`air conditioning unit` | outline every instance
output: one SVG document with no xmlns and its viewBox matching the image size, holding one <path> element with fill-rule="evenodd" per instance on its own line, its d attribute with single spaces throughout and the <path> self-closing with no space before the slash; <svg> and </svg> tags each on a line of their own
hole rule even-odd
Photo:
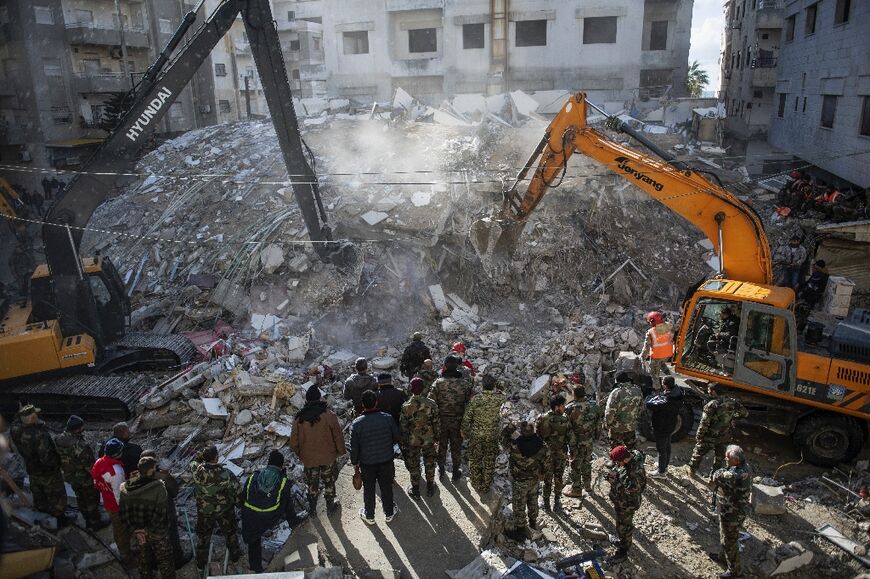
<svg viewBox="0 0 870 579">
<path fill-rule="evenodd" d="M 200 105 L 199 110 L 200 114 L 209 114 L 212 112 L 212 108 L 210 104 L 203 104 L 205 105 Z"/>
</svg>

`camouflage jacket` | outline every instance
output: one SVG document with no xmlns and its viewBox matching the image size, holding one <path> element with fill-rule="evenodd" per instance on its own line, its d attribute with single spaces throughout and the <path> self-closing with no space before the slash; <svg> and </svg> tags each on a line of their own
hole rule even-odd
<svg viewBox="0 0 870 579">
<path fill-rule="evenodd" d="M 59 454 L 64 477 L 71 485 L 93 484 L 91 470 L 96 459 L 93 449 L 87 443 L 81 433 L 72 433 L 66 431 L 55 439 L 55 445 Z"/>
<path fill-rule="evenodd" d="M 571 436 L 571 430 L 568 417 L 564 414 L 557 414 L 555 411 L 551 410 L 537 418 L 536 425 L 536 431 L 546 444 L 550 452 L 559 452 L 566 453 Z"/>
<path fill-rule="evenodd" d="M 440 377 L 434 383 L 429 397 L 436 403 L 441 418 L 462 418 L 465 412 L 466 406 L 471 398 L 472 386 L 470 382 L 462 378 L 452 377 Z"/>
<path fill-rule="evenodd" d="M 12 427 L 11 437 L 19 453 L 24 461 L 27 472 L 32 476 L 43 476 L 52 475 L 60 472 L 61 466 L 60 457 L 48 428 L 44 423 L 40 422 L 34 425 L 25 425 L 18 422 Z"/>
<path fill-rule="evenodd" d="M 733 421 L 747 417 L 749 412 L 741 404 L 731 397 L 721 396 L 708 401 L 704 406 L 702 417 L 696 435 L 696 439 L 718 441 L 729 435 Z"/>
<path fill-rule="evenodd" d="M 161 480 L 151 477 L 146 477 L 136 474 L 120 486 L 119 512 L 122 519 L 127 526 L 134 530 L 142 529 L 148 531 L 166 533 L 168 528 L 168 497 L 166 488 Z"/>
<path fill-rule="evenodd" d="M 567 405 L 565 413 L 569 421 L 571 432 L 571 438 L 570 445 L 575 446 L 585 444 L 590 444 L 596 440 L 600 434 L 601 420 L 600 408 L 594 398 L 588 398 L 580 400 L 576 400 Z"/>
<path fill-rule="evenodd" d="M 718 507 L 720 515 L 724 517 L 746 516 L 749 511 L 750 494 L 752 485 L 752 470 L 747 463 L 736 466 L 721 468 L 714 472 L 712 476 L 712 481 L 714 488 L 719 494 Z"/>
<path fill-rule="evenodd" d="M 423 396 L 429 396 L 433 384 L 438 377 L 437 371 L 433 369 L 429 370 L 424 369 L 420 369 L 417 374 L 424 382 L 424 389 L 422 393 Z"/>
<path fill-rule="evenodd" d="M 620 504 L 620 506 L 639 506 L 642 495 L 646 487 L 647 480 L 644 465 L 645 456 L 640 450 L 631 450 L 632 458 L 626 465 L 608 462 L 607 480 L 610 484 L 610 491 L 609 495 L 614 504 Z"/>
<path fill-rule="evenodd" d="M 236 504 L 240 495 L 241 486 L 238 480 L 231 472 L 219 464 L 202 463 L 198 458 L 191 463 L 198 515 L 212 516 L 232 510 Z"/>
<path fill-rule="evenodd" d="M 608 429 L 619 431 L 627 431 L 635 429 L 643 406 L 642 392 L 639 387 L 628 383 L 620 383 L 612 390 L 607 400 L 605 412 L 605 424 Z"/>
<path fill-rule="evenodd" d="M 462 433 L 464 438 L 473 438 L 477 440 L 489 441 L 494 443 L 498 441 L 499 433 L 500 409 L 506 398 L 500 393 L 493 391 L 484 391 L 472 399 L 467 406 L 462 423 Z"/>
<path fill-rule="evenodd" d="M 544 475 L 548 454 L 546 446 L 537 434 L 526 436 L 521 436 L 511 441 L 508 445 L 511 478 L 515 481 L 521 481 L 540 480 Z M 520 449 L 525 448 L 526 454 Z"/>
<path fill-rule="evenodd" d="M 401 445 L 411 447 L 426 447 L 434 445 L 439 438 L 440 428 L 440 422 L 438 408 L 434 401 L 421 395 L 414 395 L 402 405 L 400 416 Z"/>
</svg>

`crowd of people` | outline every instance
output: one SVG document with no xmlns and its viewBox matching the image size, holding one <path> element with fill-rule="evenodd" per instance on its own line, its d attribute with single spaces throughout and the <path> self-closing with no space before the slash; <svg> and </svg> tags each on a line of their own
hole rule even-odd
<svg viewBox="0 0 870 579">
<path fill-rule="evenodd" d="M 796 216 L 811 211 L 821 213 L 827 219 L 838 221 L 847 221 L 861 219 L 867 207 L 867 189 L 834 187 L 829 185 L 824 181 L 799 170 L 789 173 L 790 181 L 780 189 L 777 200 L 778 205 L 790 216 Z"/>
</svg>

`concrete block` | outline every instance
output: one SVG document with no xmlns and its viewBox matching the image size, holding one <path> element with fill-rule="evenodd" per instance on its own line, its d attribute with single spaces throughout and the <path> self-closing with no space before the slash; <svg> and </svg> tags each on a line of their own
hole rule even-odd
<svg viewBox="0 0 870 579">
<path fill-rule="evenodd" d="M 365 213 L 360 217 L 369 225 L 372 226 L 377 224 L 381 222 L 387 218 L 388 214 L 383 212 L 375 211 L 369 211 Z"/>
<path fill-rule="evenodd" d="M 438 312 L 443 315 L 449 315 L 450 312 L 445 294 L 440 284 L 428 286 L 428 290 L 433 302 L 433 305 Z"/>
<path fill-rule="evenodd" d="M 760 569 L 761 575 L 769 577 L 790 573 L 807 565 L 813 560 L 813 553 L 798 542 L 794 541 L 781 545 L 774 549 L 770 549 L 767 554 L 767 558 L 762 565 Z"/>
<path fill-rule="evenodd" d="M 772 486 L 760 484 L 753 484 L 751 502 L 753 509 L 756 514 L 767 515 L 779 515 L 786 514 L 788 511 L 785 505 L 785 496 L 781 487 Z"/>
<path fill-rule="evenodd" d="M 534 380 L 529 392 L 529 398 L 532 402 L 536 402 L 542 399 L 549 384 L 550 376 L 549 374 L 543 374 Z"/>
</svg>

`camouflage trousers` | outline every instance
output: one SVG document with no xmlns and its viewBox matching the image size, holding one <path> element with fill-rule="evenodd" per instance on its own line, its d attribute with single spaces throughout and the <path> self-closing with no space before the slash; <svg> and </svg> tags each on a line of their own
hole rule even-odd
<svg viewBox="0 0 870 579">
<path fill-rule="evenodd" d="M 616 533 L 619 538 L 618 548 L 628 550 L 632 544 L 632 537 L 634 529 L 633 518 L 635 513 L 639 507 L 639 503 L 618 501 L 614 502 L 615 516 Z"/>
<path fill-rule="evenodd" d="M 593 445 L 591 441 L 587 443 L 578 445 L 571 449 L 570 471 L 572 488 L 575 492 L 579 492 L 584 489 L 590 492 L 592 483 L 592 471 L 591 466 Z"/>
<path fill-rule="evenodd" d="M 403 458 L 407 469 L 409 473 L 412 486 L 418 486 L 421 480 L 421 457 L 424 465 L 427 484 L 435 481 L 435 470 L 437 454 L 436 445 L 433 443 L 425 446 L 407 446 L 403 448 Z"/>
<path fill-rule="evenodd" d="M 33 498 L 33 503 L 36 510 L 60 518 L 63 514 L 67 505 L 67 498 L 62 474 L 59 471 L 55 473 L 29 475 L 30 487 Z"/>
<path fill-rule="evenodd" d="M 566 452 L 552 449 L 548 453 L 544 477 L 543 494 L 544 499 L 547 503 L 554 489 L 557 498 L 561 497 L 562 485 L 563 487 L 564 473 L 568 458 Z"/>
<path fill-rule="evenodd" d="M 446 461 L 447 449 L 449 444 L 452 461 L 453 470 L 459 470 L 461 463 L 461 449 L 462 445 L 461 426 L 462 417 L 442 416 L 440 420 L 440 434 L 439 439 L 437 461 L 440 466 L 445 467 Z"/>
<path fill-rule="evenodd" d="M 92 479 L 86 482 L 70 484 L 76 496 L 77 507 L 85 519 L 88 526 L 94 526 L 99 524 L 101 520 L 100 510 L 99 509 L 100 499 Z"/>
<path fill-rule="evenodd" d="M 712 472 L 725 466 L 725 460 L 724 455 L 727 445 L 726 439 L 711 440 L 709 439 L 697 439 L 688 465 L 693 471 L 697 471 L 702 460 L 708 452 L 713 451 L 713 461 Z"/>
<path fill-rule="evenodd" d="M 513 523 L 515 528 L 521 528 L 532 522 L 536 522 L 539 512 L 538 502 L 539 492 L 538 479 L 526 479 L 520 480 L 512 479 L 512 495 Z"/>
<path fill-rule="evenodd" d="M 118 549 L 119 554 L 122 560 L 125 564 L 132 563 L 131 538 L 130 531 L 118 512 L 109 512 L 111 523 L 113 538 Z"/>
<path fill-rule="evenodd" d="M 303 474 L 305 483 L 308 488 L 308 497 L 319 497 L 321 489 L 327 502 L 336 497 L 336 490 L 337 466 L 334 462 L 333 464 L 313 467 L 305 467 Z"/>
<path fill-rule="evenodd" d="M 608 436 L 611 448 L 621 445 L 625 445 L 630 450 L 635 449 L 637 441 L 635 429 L 624 431 L 620 431 L 612 429 L 608 429 Z"/>
<path fill-rule="evenodd" d="M 469 440 L 468 448 L 466 452 L 469 470 L 469 477 L 471 485 L 478 493 L 483 494 L 489 491 L 494 479 L 496 462 L 499 452 L 499 445 L 496 439 L 489 440 L 472 436 Z"/>
<path fill-rule="evenodd" d="M 168 534 L 164 532 L 145 531 L 146 540 L 144 544 L 139 544 L 137 555 L 137 565 L 141 579 L 152 579 L 155 571 L 159 570 L 161 579 L 172 579 L 176 578 L 174 552 Z"/>
<path fill-rule="evenodd" d="M 740 575 L 741 571 L 741 566 L 739 558 L 739 533 L 746 516 L 738 515 L 732 515 L 722 516 L 721 513 L 719 519 L 720 541 L 722 548 L 722 554 L 728 570 L 734 575 Z"/>
<path fill-rule="evenodd" d="M 650 375 L 652 379 L 652 385 L 654 389 L 659 390 L 661 389 L 661 380 L 665 373 L 667 359 L 654 359 L 650 358 L 648 362 Z"/>
<path fill-rule="evenodd" d="M 219 513 L 204 515 L 198 513 L 196 527 L 197 540 L 196 555 L 196 563 L 198 568 L 203 569 L 208 562 L 209 546 L 212 534 L 215 528 L 219 528 L 225 537 L 231 560 L 236 561 L 239 557 L 241 552 L 237 535 L 237 520 L 233 509 Z"/>
</svg>

